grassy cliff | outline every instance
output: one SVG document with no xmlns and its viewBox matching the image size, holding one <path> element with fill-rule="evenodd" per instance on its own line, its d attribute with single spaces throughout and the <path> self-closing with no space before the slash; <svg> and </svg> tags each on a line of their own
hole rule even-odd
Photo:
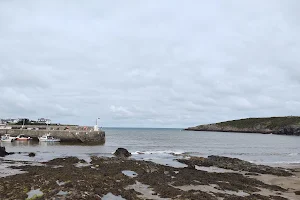
<svg viewBox="0 0 300 200">
<path fill-rule="evenodd" d="M 295 135 L 300 135 L 300 117 L 296 116 L 288 116 L 286 117 L 280 117 L 258 118 L 251 118 L 235 120 L 223 122 L 212 124 L 202 125 L 194 127 L 187 128 L 186 130 L 201 131 L 211 131 L 234 132 L 245 132 L 268 133 L 280 134 Z"/>
<path fill-rule="evenodd" d="M 269 129 L 275 129 L 286 126 L 296 125 L 300 125 L 300 117 L 297 117 L 291 116 L 289 117 L 280 117 L 260 118 L 251 118 L 236 120 L 229 121 L 217 123 L 216 124 L 220 126 L 230 126 L 238 128 L 247 128 L 251 127 L 262 126 Z"/>
</svg>

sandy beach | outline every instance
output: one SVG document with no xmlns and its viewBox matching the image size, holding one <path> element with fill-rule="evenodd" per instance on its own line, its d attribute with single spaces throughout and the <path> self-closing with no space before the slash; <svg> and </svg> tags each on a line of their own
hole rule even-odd
<svg viewBox="0 0 300 200">
<path fill-rule="evenodd" d="M 281 191 L 280 196 L 286 197 L 288 199 L 300 199 L 300 196 L 295 195 L 296 190 L 297 191 L 300 191 L 300 168 L 294 168 L 295 172 L 293 173 L 294 175 L 290 177 L 280 177 L 272 175 L 263 175 L 255 177 L 256 179 L 261 181 L 267 184 L 274 185 L 276 185 L 285 189 L 286 189 L 286 192 L 282 192 Z M 260 194 L 265 195 L 271 195 L 273 194 L 269 191 L 262 190 L 260 193 Z"/>
</svg>

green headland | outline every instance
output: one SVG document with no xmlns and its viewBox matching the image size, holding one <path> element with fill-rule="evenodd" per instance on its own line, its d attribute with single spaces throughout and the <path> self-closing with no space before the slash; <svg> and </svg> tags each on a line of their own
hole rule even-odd
<svg viewBox="0 0 300 200">
<path fill-rule="evenodd" d="M 286 116 L 284 117 L 279 117 L 257 118 L 250 118 L 234 120 L 222 122 L 211 124 L 201 125 L 193 127 L 190 127 L 184 130 L 199 131 L 206 131 L 229 132 L 237 132 L 260 133 L 268 134 L 272 133 L 274 134 L 295 135 L 300 135 L 300 116 Z"/>
</svg>

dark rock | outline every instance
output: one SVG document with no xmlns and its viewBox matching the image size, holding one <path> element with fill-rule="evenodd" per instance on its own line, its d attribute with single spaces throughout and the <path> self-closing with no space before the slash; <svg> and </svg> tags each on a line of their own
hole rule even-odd
<svg viewBox="0 0 300 200">
<path fill-rule="evenodd" d="M 31 157 L 35 157 L 37 155 L 35 153 L 31 152 L 31 154 L 30 152 L 28 156 Z"/>
<path fill-rule="evenodd" d="M 250 173 L 245 173 L 245 175 L 250 176 L 259 176 L 259 174 L 258 173 L 248 172 Z"/>
<path fill-rule="evenodd" d="M 264 200 L 275 199 L 268 196 L 264 196 L 252 193 L 258 192 L 262 189 L 267 189 L 274 193 L 278 191 L 284 192 L 285 189 L 273 185 L 269 185 L 255 179 L 243 176 L 242 174 L 232 173 L 214 173 L 198 170 L 193 170 L 185 168 L 176 168 L 168 166 L 156 164 L 152 162 L 129 159 L 125 159 L 97 157 L 91 157 L 91 165 L 100 167 L 95 168 L 87 167 L 81 168 L 73 165 L 82 161 L 76 158 L 61 158 L 50 161 L 44 166 L 19 165 L 17 168 L 28 173 L 25 173 L 1 178 L 0 195 L 0 199 L 26 199 L 28 195 L 26 193 L 32 189 L 40 188 L 44 195 L 39 199 L 57 199 L 56 195 L 60 190 L 69 192 L 67 196 L 61 199 L 100 199 L 104 195 L 111 193 L 116 196 L 120 196 L 126 199 L 130 199 L 134 200 L 139 199 L 141 194 L 132 189 L 128 190 L 127 187 L 136 183 L 136 181 L 151 186 L 151 190 L 162 198 L 175 199 L 208 200 L 216 200 L 220 198 L 230 200 Z M 200 187 L 204 185 L 218 185 L 218 190 L 241 191 L 252 195 L 244 197 L 234 195 L 218 193 L 213 194 L 206 191 L 196 190 L 182 191 L 175 186 L 194 185 Z M 121 171 L 126 169 L 135 172 L 140 175 L 133 179 L 123 175 Z M 61 165 L 61 168 L 52 168 L 51 165 Z M 66 183 L 63 185 L 58 184 L 57 181 Z"/>
<path fill-rule="evenodd" d="M 123 148 L 119 148 L 115 151 L 114 155 L 118 157 L 130 157 L 131 155 L 131 154 L 127 149 Z"/>
<path fill-rule="evenodd" d="M 293 174 L 288 171 L 282 168 L 266 166 L 267 165 L 258 165 L 245 161 L 236 158 L 232 158 L 220 156 L 208 156 L 209 163 L 210 162 L 214 164 L 212 165 L 216 165 L 219 167 L 236 171 L 243 170 L 241 171 L 246 171 L 254 173 L 269 174 L 280 176 L 290 176 Z"/>
<path fill-rule="evenodd" d="M 48 162 L 43 163 L 43 164 L 52 165 L 63 165 L 61 164 L 68 165 L 73 165 L 77 163 L 85 163 L 85 161 L 83 160 L 81 160 L 76 157 L 68 157 L 66 158 L 57 158 L 52 160 Z"/>
<path fill-rule="evenodd" d="M 194 165 L 206 167 L 210 167 L 213 166 L 225 169 L 229 169 L 235 171 L 245 171 L 250 173 L 269 174 L 280 176 L 291 176 L 292 174 L 291 172 L 285 169 L 276 167 L 272 167 L 263 165 L 256 165 L 256 164 L 241 160 L 236 158 L 232 158 L 220 156 L 208 156 L 208 158 L 202 158 L 192 157 L 189 159 L 178 159 L 179 162 L 189 165 Z M 255 174 L 250 174 L 253 175 Z"/>
<path fill-rule="evenodd" d="M 74 186 L 72 182 L 66 182 L 64 185 L 65 188 L 73 188 Z"/>
<path fill-rule="evenodd" d="M 100 188 L 95 188 L 94 190 L 95 194 L 102 195 L 104 193 L 106 192 L 102 190 L 104 189 Z"/>
<path fill-rule="evenodd" d="M 0 147 L 0 157 L 5 157 L 3 156 L 10 155 L 8 154 L 10 153 L 6 152 L 5 147 Z"/>
<path fill-rule="evenodd" d="M 272 196 L 268 196 L 273 200 L 289 200 L 287 198 L 279 196 L 275 196 L 271 195 Z"/>
<path fill-rule="evenodd" d="M 196 169 L 195 166 L 196 165 L 191 164 L 186 167 L 188 169 Z"/>
<path fill-rule="evenodd" d="M 296 195 L 300 195 L 300 191 L 296 191 L 295 193 Z"/>
</svg>

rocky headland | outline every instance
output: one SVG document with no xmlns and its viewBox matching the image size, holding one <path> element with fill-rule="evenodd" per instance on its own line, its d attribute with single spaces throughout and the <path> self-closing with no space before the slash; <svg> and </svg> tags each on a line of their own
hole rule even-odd
<svg viewBox="0 0 300 200">
<path fill-rule="evenodd" d="M 286 117 L 281 117 L 259 118 L 251 118 L 235 120 L 217 123 L 211 124 L 201 125 L 193 127 L 186 128 L 185 130 L 194 131 L 207 131 L 226 132 L 257 133 L 268 134 L 291 135 L 295 135 L 300 136 L 300 117 L 296 116 L 288 116 Z"/>
</svg>

